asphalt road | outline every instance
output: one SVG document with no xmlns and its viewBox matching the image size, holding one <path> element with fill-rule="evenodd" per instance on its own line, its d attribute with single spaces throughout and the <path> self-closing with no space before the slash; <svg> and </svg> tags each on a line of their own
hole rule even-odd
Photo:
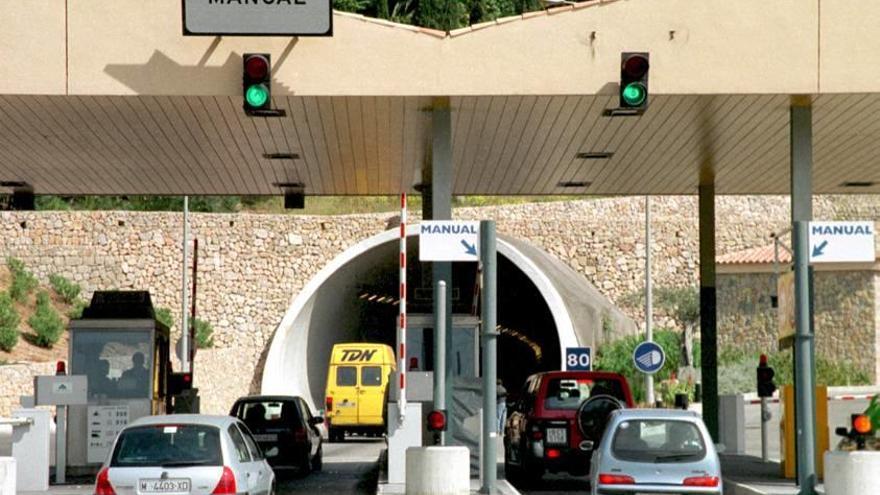
<svg viewBox="0 0 880 495">
<path fill-rule="evenodd" d="M 374 494 L 378 477 L 378 457 L 385 446 L 384 439 L 364 439 L 351 437 L 344 443 L 324 443 L 323 462 L 323 470 L 311 474 L 304 478 L 294 477 L 279 480 L 277 487 L 277 495 L 296 494 L 319 494 L 323 495 L 348 494 Z"/>
</svg>

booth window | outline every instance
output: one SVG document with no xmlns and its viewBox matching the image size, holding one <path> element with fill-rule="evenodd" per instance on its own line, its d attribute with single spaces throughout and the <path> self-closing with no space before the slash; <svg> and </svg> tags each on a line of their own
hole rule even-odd
<svg viewBox="0 0 880 495">
<path fill-rule="evenodd" d="M 88 379 L 88 399 L 105 398 L 109 399 L 126 398 L 151 398 L 151 385 L 153 374 L 153 356 L 150 343 L 150 333 L 144 332 L 102 330 L 100 331 L 79 331 L 74 335 L 71 373 L 77 375 L 86 375 Z"/>
</svg>

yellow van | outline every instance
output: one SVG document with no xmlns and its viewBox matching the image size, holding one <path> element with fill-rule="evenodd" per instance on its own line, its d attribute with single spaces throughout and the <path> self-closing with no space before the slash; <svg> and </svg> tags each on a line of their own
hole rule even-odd
<svg viewBox="0 0 880 495">
<path fill-rule="evenodd" d="M 329 365 L 325 398 L 325 416 L 327 423 L 330 442 L 342 442 L 346 432 L 353 432 L 380 435 L 385 429 L 386 406 L 388 386 L 396 368 L 393 350 L 389 345 L 372 343 L 347 343 L 334 345 Z"/>
</svg>

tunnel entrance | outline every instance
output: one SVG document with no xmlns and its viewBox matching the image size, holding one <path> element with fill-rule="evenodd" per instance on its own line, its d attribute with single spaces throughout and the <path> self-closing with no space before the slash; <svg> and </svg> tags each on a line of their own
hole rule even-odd
<svg viewBox="0 0 880 495">
<path fill-rule="evenodd" d="M 322 404 L 329 358 L 334 344 L 344 342 L 379 342 L 395 347 L 398 306 L 398 248 L 397 230 L 377 235 L 351 248 L 335 259 L 302 289 L 276 331 L 267 357 L 262 386 L 262 393 L 301 395 L 317 405 Z M 588 299 L 603 296 L 578 289 L 573 291 L 557 290 L 547 273 L 567 269 L 583 284 L 587 281 L 566 266 L 541 267 L 533 261 L 535 253 L 524 253 L 525 248 L 502 236 L 498 240 L 498 322 L 500 335 L 498 343 L 498 376 L 508 390 L 517 390 L 529 375 L 539 371 L 560 369 L 564 347 L 596 343 L 593 337 L 600 324 L 580 325 L 577 332 L 572 321 L 570 297 Z M 406 362 L 423 371 L 433 370 L 433 334 L 431 265 L 418 262 L 418 232 L 411 226 L 407 243 L 408 313 L 408 347 L 411 351 Z M 479 371 L 478 319 L 479 309 L 478 265 L 474 263 L 453 263 L 452 307 L 455 339 L 460 347 L 459 373 L 472 376 Z"/>
</svg>

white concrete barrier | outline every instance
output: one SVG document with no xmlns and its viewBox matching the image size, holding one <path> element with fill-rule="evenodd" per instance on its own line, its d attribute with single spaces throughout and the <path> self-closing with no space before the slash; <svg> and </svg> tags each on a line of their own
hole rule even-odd
<svg viewBox="0 0 880 495">
<path fill-rule="evenodd" d="M 824 470 L 825 474 L 824 485 L 826 495 L 860 495 L 868 493 L 875 493 L 875 489 L 880 486 L 880 452 L 874 451 L 829 451 L 824 454 Z"/>
<path fill-rule="evenodd" d="M 10 457 L 0 457 L 0 495 L 14 495 L 16 492 L 16 462 L 14 458 Z"/>
<path fill-rule="evenodd" d="M 469 450 L 465 447 L 457 446 L 434 446 L 430 447 L 413 447 L 406 450 L 406 495 L 468 495 L 470 491 L 470 481 Z"/>
</svg>

